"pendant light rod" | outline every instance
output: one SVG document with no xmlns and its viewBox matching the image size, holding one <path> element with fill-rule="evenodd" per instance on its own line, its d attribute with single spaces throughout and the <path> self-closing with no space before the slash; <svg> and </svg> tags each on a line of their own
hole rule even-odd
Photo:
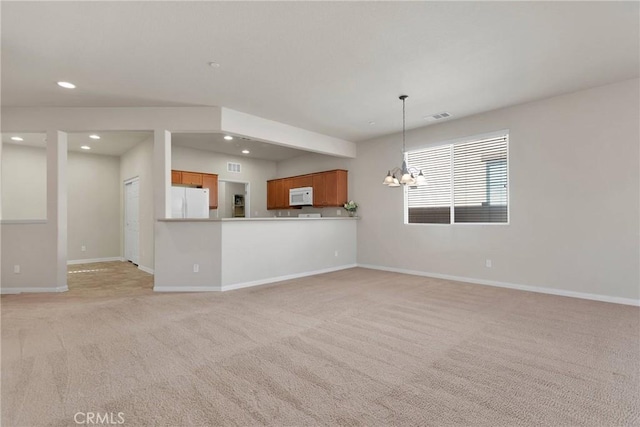
<svg viewBox="0 0 640 427">
<path fill-rule="evenodd" d="M 403 145 L 402 149 L 403 157 L 406 150 L 405 145 L 406 122 L 405 107 L 405 101 L 407 97 L 408 99 L 408 95 L 403 95 L 399 96 L 399 99 L 402 100 L 403 108 L 403 130 L 402 137 Z"/>
</svg>

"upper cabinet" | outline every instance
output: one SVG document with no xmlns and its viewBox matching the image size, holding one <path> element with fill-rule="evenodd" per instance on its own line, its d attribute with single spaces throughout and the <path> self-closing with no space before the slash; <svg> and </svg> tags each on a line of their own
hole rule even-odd
<svg viewBox="0 0 640 427">
<path fill-rule="evenodd" d="M 289 178 L 291 181 L 291 188 L 313 187 L 313 176 L 311 173 L 310 175 L 306 175 L 293 177 Z"/>
<path fill-rule="evenodd" d="M 209 209 L 217 209 L 218 205 L 218 176 L 219 175 L 185 171 L 173 170 L 171 172 L 171 180 L 173 185 L 185 185 L 209 189 Z"/>
<path fill-rule="evenodd" d="M 271 180 L 267 182 L 267 209 L 289 209 L 289 191 L 291 188 L 312 187 L 314 196 L 313 207 L 341 207 L 347 202 L 348 174 L 347 170 L 332 170 L 329 171 L 299 176 Z"/>
<path fill-rule="evenodd" d="M 348 184 L 347 180 L 348 172 L 345 170 L 334 170 L 330 171 L 314 174 L 313 178 L 314 202 L 314 206 L 319 207 L 341 207 L 347 202 L 348 194 L 347 190 Z"/>
<path fill-rule="evenodd" d="M 277 188 L 277 182 L 281 180 L 271 180 L 267 182 L 267 209 L 270 210 L 274 209 L 278 209 L 277 199 L 276 194 L 278 193 Z"/>
<path fill-rule="evenodd" d="M 171 173 L 171 183 L 174 184 L 182 184 L 182 171 L 174 170 L 172 170 Z"/>
<path fill-rule="evenodd" d="M 182 171 L 181 176 L 182 174 L 182 181 L 181 183 L 185 185 L 202 186 L 203 184 L 203 175 L 202 173 L 198 173 Z"/>
</svg>

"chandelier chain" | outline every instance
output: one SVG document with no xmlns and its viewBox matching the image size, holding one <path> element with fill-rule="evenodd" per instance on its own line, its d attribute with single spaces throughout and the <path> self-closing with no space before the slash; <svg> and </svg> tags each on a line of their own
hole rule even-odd
<svg viewBox="0 0 640 427">
<path fill-rule="evenodd" d="M 405 108 L 405 102 L 406 96 L 402 96 L 404 97 L 401 97 L 403 104 L 403 156 L 406 150 L 405 143 L 405 130 L 406 126 L 405 125 L 406 121 Z"/>
</svg>

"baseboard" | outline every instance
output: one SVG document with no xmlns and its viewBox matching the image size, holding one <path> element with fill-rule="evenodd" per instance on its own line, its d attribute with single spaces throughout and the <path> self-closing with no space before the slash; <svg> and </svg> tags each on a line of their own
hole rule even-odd
<svg viewBox="0 0 640 427">
<path fill-rule="evenodd" d="M 0 294 L 9 294 L 32 293 L 53 293 L 64 292 L 68 291 L 68 288 L 65 284 L 65 286 L 53 288 L 49 287 L 36 287 L 14 288 L 0 288 Z"/>
<path fill-rule="evenodd" d="M 640 300 L 618 297 L 564 290 L 552 288 L 524 285 L 481 279 L 441 274 L 376 265 L 366 264 L 358 264 L 359 267 L 405 274 L 457 281 L 483 285 L 547 294 L 612 303 L 635 306 L 640 306 Z"/>
<path fill-rule="evenodd" d="M 67 265 L 87 264 L 92 263 L 107 262 L 120 261 L 124 261 L 124 258 L 120 257 L 107 257 L 105 258 L 81 259 L 79 260 L 69 260 L 67 261 Z"/>
<path fill-rule="evenodd" d="M 307 272 L 281 276 L 270 278 L 253 281 L 222 286 L 221 291 L 227 291 L 262 285 L 267 284 L 289 280 L 305 277 L 321 274 L 342 270 L 357 267 L 357 264 L 350 264 L 323 269 Z"/>
<path fill-rule="evenodd" d="M 219 292 L 221 291 L 220 287 L 214 286 L 154 286 L 153 290 L 156 292 Z"/>
<path fill-rule="evenodd" d="M 150 268 L 140 265 L 138 265 L 138 269 L 139 269 L 149 274 L 154 275 L 154 270 Z"/>
</svg>

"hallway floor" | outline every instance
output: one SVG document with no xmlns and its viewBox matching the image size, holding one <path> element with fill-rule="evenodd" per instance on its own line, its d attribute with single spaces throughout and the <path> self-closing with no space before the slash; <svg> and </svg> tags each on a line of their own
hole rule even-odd
<svg viewBox="0 0 640 427">
<path fill-rule="evenodd" d="M 99 263 L 68 265 L 68 285 L 69 291 L 64 294 L 68 296 L 87 297 L 111 297 L 148 295 L 153 293 L 153 275 L 144 272 L 129 262 L 114 261 Z"/>
</svg>

